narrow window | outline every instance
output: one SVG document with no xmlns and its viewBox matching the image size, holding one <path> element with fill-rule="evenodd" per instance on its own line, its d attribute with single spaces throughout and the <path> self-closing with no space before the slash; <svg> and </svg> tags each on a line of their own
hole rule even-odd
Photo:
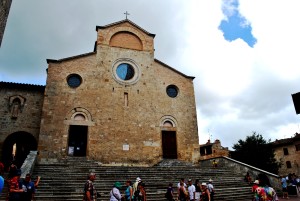
<svg viewBox="0 0 300 201">
<path fill-rule="evenodd" d="M 284 155 L 289 155 L 288 150 L 287 148 L 283 148 Z"/>
<path fill-rule="evenodd" d="M 286 164 L 287 168 L 292 168 L 291 163 L 290 161 L 286 161 Z"/>
<path fill-rule="evenodd" d="M 295 145 L 296 151 L 300 151 L 300 144 L 296 144 L 298 145 Z"/>
<path fill-rule="evenodd" d="M 127 106 L 128 106 L 128 93 L 125 92 L 124 95 L 124 105 Z"/>
</svg>

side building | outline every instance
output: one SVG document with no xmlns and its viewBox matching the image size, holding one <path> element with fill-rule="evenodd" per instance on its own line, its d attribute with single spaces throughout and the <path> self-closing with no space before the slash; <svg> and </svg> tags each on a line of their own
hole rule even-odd
<svg viewBox="0 0 300 201">
<path fill-rule="evenodd" d="M 204 160 L 213 158 L 223 156 L 229 156 L 229 149 L 226 147 L 222 147 L 221 144 L 220 140 L 216 139 L 215 142 L 210 142 L 210 140 L 208 140 L 206 144 L 201 144 L 200 147 L 200 160 Z"/>
<path fill-rule="evenodd" d="M 299 133 L 295 133 L 294 137 L 283 139 L 277 140 L 273 142 L 272 141 L 273 150 L 274 148 L 275 158 L 276 160 L 281 163 L 281 166 L 279 170 L 279 175 L 287 175 L 290 173 L 295 173 L 296 175 L 300 175 L 300 135 Z"/>
<path fill-rule="evenodd" d="M 0 131 L 0 151 L 1 159 L 7 166 L 14 159 L 18 166 L 21 164 L 28 154 L 30 150 L 37 150 L 38 138 L 39 138 L 40 126 L 45 86 L 13 83 L 4 82 L 0 82 Z"/>
</svg>

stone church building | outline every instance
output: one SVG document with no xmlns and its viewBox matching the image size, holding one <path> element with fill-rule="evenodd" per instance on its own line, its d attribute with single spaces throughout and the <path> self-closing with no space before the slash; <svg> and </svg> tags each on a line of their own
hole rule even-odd
<svg viewBox="0 0 300 201">
<path fill-rule="evenodd" d="M 31 150 L 38 150 L 39 156 L 39 162 L 51 162 L 67 157 L 85 157 L 105 164 L 126 165 L 153 165 L 164 159 L 177 159 L 192 162 L 198 162 L 200 155 L 193 81 L 194 77 L 188 76 L 154 58 L 154 34 L 148 32 L 127 19 L 104 26 L 96 26 L 97 38 L 93 52 L 56 60 L 47 58 L 48 65 L 46 86 L 0 82 L 0 112 L 1 116 L 0 125 L 0 140 L 2 160 L 6 161 L 10 159 L 12 154 L 21 159 Z"/>
</svg>

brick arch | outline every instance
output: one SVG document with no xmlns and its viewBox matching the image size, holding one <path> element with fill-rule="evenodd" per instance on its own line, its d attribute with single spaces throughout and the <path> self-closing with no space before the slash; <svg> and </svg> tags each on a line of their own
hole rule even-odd
<svg viewBox="0 0 300 201">
<path fill-rule="evenodd" d="M 102 39 L 104 39 L 101 43 L 108 45 L 109 45 L 112 37 L 117 34 L 128 33 L 133 35 L 139 39 L 137 40 L 140 40 L 142 47 L 141 51 L 142 50 L 146 50 L 147 49 L 146 44 L 147 46 L 147 41 L 145 35 L 140 31 L 139 30 L 129 26 L 127 27 L 123 27 L 123 26 L 121 27 L 116 27 L 107 32 L 103 37 L 105 37 Z"/>
<path fill-rule="evenodd" d="M 116 33 L 110 38 L 109 45 L 110 46 L 119 47 L 138 50 L 143 50 L 143 45 L 141 40 L 139 37 L 132 33 L 127 31 L 121 31 Z"/>
<path fill-rule="evenodd" d="M 160 127 L 164 127 L 165 123 L 169 123 L 168 122 L 173 126 L 171 127 L 176 128 L 178 125 L 177 121 L 174 117 L 169 115 L 164 115 L 166 116 L 161 117 L 160 122 Z"/>
<path fill-rule="evenodd" d="M 86 109 L 81 107 L 77 107 L 68 112 L 67 116 L 65 118 L 65 123 L 68 125 L 85 125 L 89 126 L 94 125 L 91 113 Z M 81 116 L 81 118 L 76 118 L 79 116 Z"/>
<path fill-rule="evenodd" d="M 34 151 L 37 150 L 37 141 L 35 137 L 31 134 L 27 132 L 21 131 L 10 134 L 5 140 L 4 140 L 2 148 L 2 160 L 7 166 L 12 161 L 12 157 L 13 145 L 16 144 L 16 153 L 15 158 L 16 164 L 20 169 L 20 167 L 26 158 L 30 151 Z"/>
</svg>

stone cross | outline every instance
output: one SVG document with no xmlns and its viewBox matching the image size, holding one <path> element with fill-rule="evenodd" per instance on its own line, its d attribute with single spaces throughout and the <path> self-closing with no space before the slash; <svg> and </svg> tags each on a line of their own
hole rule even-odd
<svg viewBox="0 0 300 201">
<path fill-rule="evenodd" d="M 127 11 L 124 13 L 126 16 L 126 18 L 127 20 L 127 16 L 130 15 Z"/>
</svg>

